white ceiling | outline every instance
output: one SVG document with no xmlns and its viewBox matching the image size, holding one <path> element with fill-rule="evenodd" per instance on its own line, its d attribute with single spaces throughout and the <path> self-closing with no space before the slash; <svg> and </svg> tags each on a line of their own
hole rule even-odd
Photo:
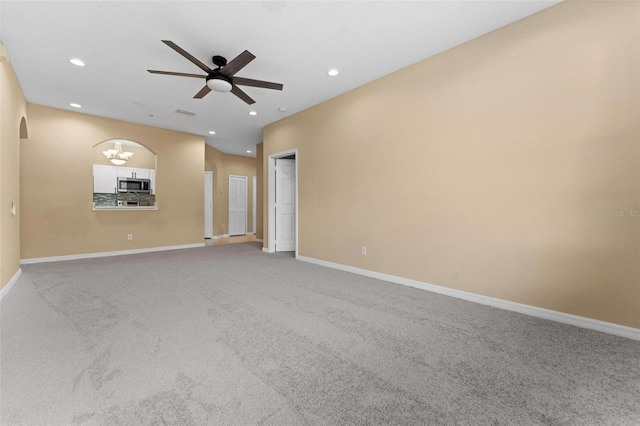
<svg viewBox="0 0 640 426">
<path fill-rule="evenodd" d="M 224 152 L 255 157 L 255 144 L 262 142 L 262 128 L 266 125 L 558 3 L 554 1 L 298 1 L 12 1 L 2 0 L 0 4 L 0 42 L 5 45 L 28 101 L 37 104 L 206 136 L 206 142 Z M 200 69 L 160 41 L 171 40 L 213 69 L 211 56 L 224 55 L 229 61 L 246 49 L 257 57 L 236 76 L 283 83 L 284 91 L 242 87 L 256 102 L 251 107 L 232 94 L 212 92 L 202 99 L 192 98 L 205 85 L 202 79 L 148 74 L 147 69 L 203 74 Z M 82 59 L 87 65 L 79 68 L 68 62 L 75 57 Z M 175 114 L 176 109 L 196 112 L 196 117 Z M 331 67 L 341 71 L 337 78 L 326 75 Z M 83 105 L 79 110 L 69 107 L 72 102 Z M 250 110 L 258 112 L 257 116 L 247 115 Z M 215 137 L 207 135 L 210 130 L 216 131 Z"/>
</svg>

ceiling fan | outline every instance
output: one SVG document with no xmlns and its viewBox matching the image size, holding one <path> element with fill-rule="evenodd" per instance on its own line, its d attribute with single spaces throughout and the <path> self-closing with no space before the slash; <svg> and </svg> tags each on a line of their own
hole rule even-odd
<svg viewBox="0 0 640 426">
<path fill-rule="evenodd" d="M 212 57 L 213 63 L 218 67 L 213 70 L 171 41 L 165 40 L 161 41 L 173 49 L 207 73 L 207 75 L 151 70 L 146 70 L 150 73 L 197 78 L 205 78 L 206 84 L 193 98 L 201 99 L 212 90 L 219 92 L 231 92 L 249 105 L 256 102 L 237 86 L 240 85 L 279 90 L 283 90 L 283 85 L 276 83 L 239 77 L 235 77 L 235 74 L 253 60 L 255 56 L 246 50 L 228 63 L 226 58 L 217 55 Z"/>
</svg>

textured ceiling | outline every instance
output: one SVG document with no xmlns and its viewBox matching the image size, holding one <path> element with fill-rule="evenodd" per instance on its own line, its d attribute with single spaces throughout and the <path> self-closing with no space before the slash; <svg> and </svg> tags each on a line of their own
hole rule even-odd
<svg viewBox="0 0 640 426">
<path fill-rule="evenodd" d="M 553 5 L 558 1 L 216 1 L 201 2 L 181 1 L 4 1 L 0 2 L 0 41 L 5 45 L 28 101 L 37 104 L 206 136 L 207 143 L 227 153 L 254 156 L 256 144 L 262 142 L 262 128 L 266 125 Z M 236 76 L 284 83 L 284 91 L 242 87 L 257 102 L 251 107 L 229 93 L 212 92 L 202 99 L 192 99 L 204 84 L 204 80 L 150 74 L 145 70 L 152 69 L 200 74 L 201 70 L 160 41 L 171 40 L 212 68 L 211 56 L 220 54 L 230 60 L 246 49 L 257 57 Z M 70 65 L 69 58 L 82 58 L 86 67 Z M 331 67 L 341 71 L 337 78 L 326 75 Z M 175 114 L 176 109 L 194 112 L 195 116 Z M 73 102 L 83 105 L 78 111 L 68 105 Z M 259 115 L 249 116 L 254 109 Z"/>
</svg>

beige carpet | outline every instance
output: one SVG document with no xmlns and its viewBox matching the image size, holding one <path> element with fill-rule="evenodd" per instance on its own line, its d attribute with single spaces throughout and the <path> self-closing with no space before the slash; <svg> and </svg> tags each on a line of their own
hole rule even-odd
<svg viewBox="0 0 640 426">
<path fill-rule="evenodd" d="M 0 413 L 2 425 L 532 425 L 640 425 L 640 342 L 564 325 L 300 262 L 285 254 L 264 254 L 257 242 L 118 257 L 26 265 L 18 282 L 1 303 Z"/>
</svg>

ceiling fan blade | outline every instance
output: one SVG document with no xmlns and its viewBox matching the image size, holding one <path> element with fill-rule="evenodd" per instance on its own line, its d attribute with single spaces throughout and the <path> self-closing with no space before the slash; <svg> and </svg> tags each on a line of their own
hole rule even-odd
<svg viewBox="0 0 640 426">
<path fill-rule="evenodd" d="M 212 90 L 209 86 L 205 85 L 193 98 L 200 99 L 202 98 Z"/>
<path fill-rule="evenodd" d="M 238 77 L 234 77 L 233 80 L 234 84 L 263 88 L 278 90 L 282 90 L 283 86 L 282 84 L 264 81 L 244 78 Z"/>
<path fill-rule="evenodd" d="M 231 92 L 245 102 L 250 105 L 256 102 L 237 86 L 233 85 Z"/>
<path fill-rule="evenodd" d="M 248 51 L 245 50 L 220 70 L 221 73 L 229 77 L 231 77 L 254 59 L 256 57 Z"/>
<path fill-rule="evenodd" d="M 179 53 L 200 68 L 209 74 L 212 70 L 207 66 L 190 54 L 177 45 L 171 41 L 167 40 L 162 40 L 163 44 L 164 43 Z"/>
<path fill-rule="evenodd" d="M 207 78 L 207 75 L 201 75 L 185 73 L 173 72 L 162 71 L 154 70 L 147 70 L 149 73 L 166 75 L 179 76 L 197 78 Z"/>
</svg>

